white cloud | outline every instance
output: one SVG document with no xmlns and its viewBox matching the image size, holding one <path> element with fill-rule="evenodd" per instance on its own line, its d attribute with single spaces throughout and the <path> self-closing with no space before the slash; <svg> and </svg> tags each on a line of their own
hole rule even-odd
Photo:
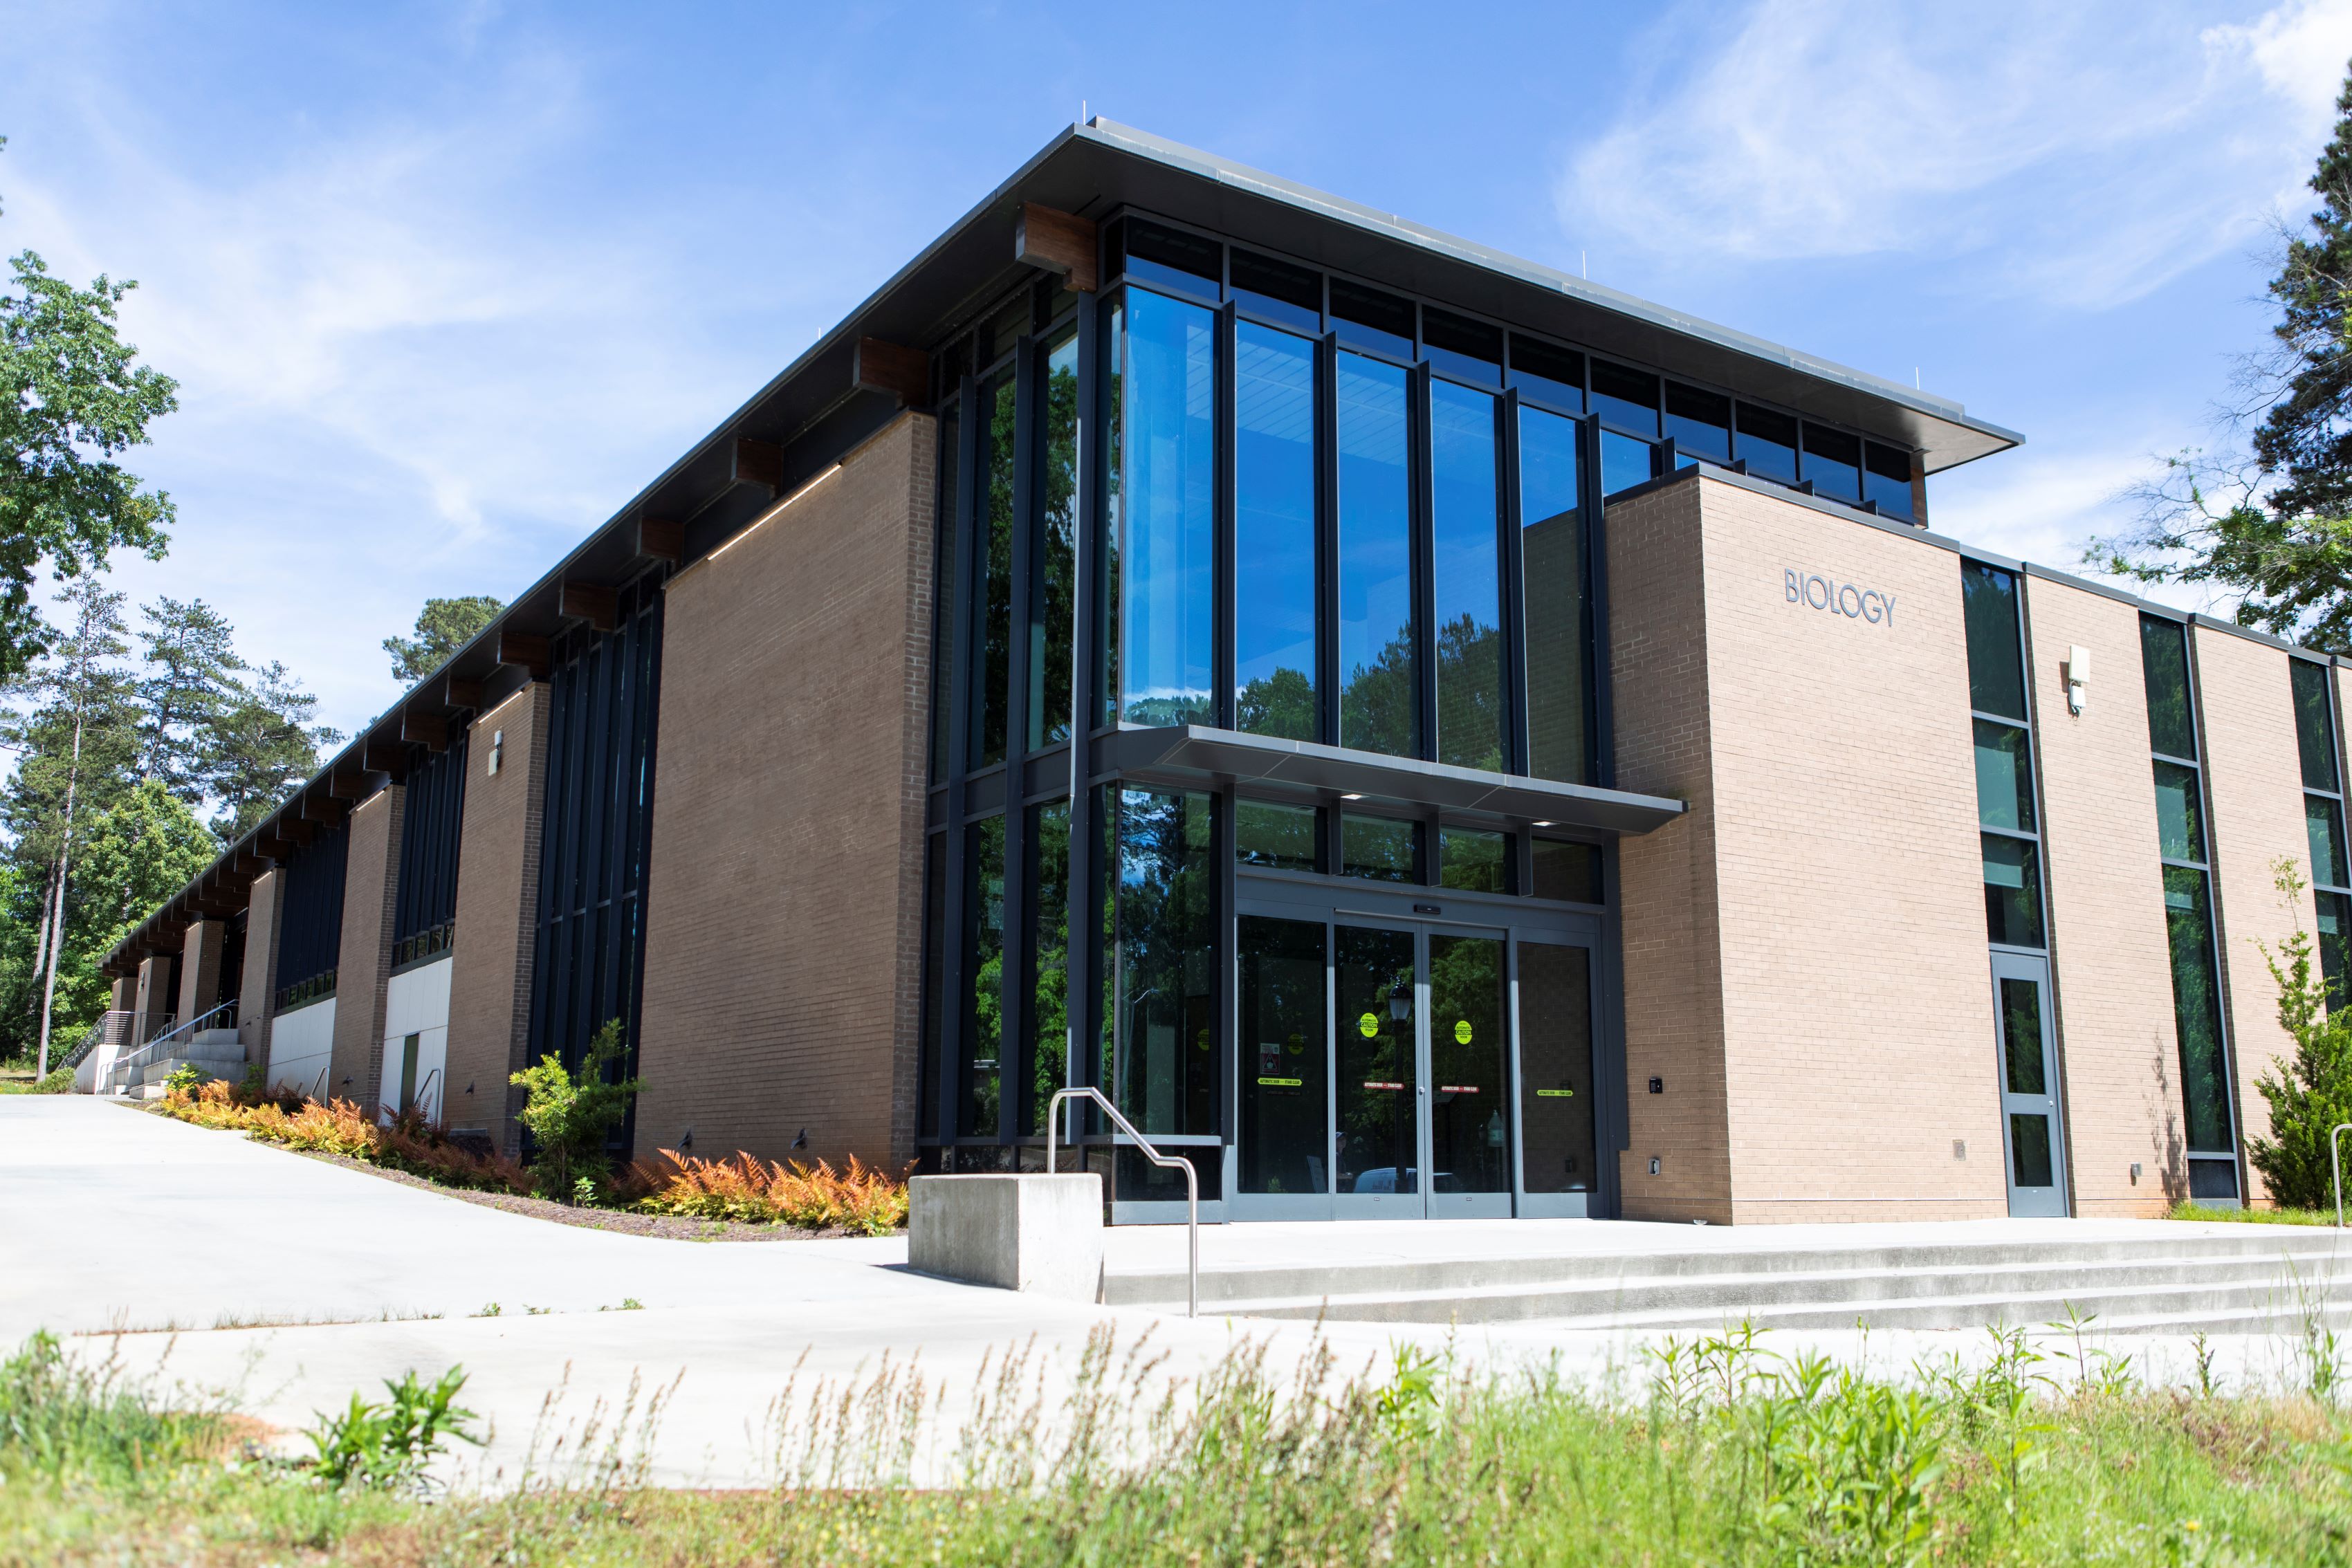
<svg viewBox="0 0 2352 1568">
<path fill-rule="evenodd" d="M 1607 232 L 1622 246 L 1685 265 L 1911 254 L 1970 268 L 1980 286 L 2084 307 L 2135 298 L 2212 256 L 2244 246 L 2266 214 L 2294 206 L 2352 47 L 2352 0 L 2289 0 L 2249 23 L 2203 26 L 2176 5 L 2008 4 L 1894 11 L 1870 0 L 1761 0 L 1715 49 L 1675 76 L 1693 32 L 1679 16 L 1656 29 L 1654 77 L 1630 94 L 1626 116 L 1574 160 L 1557 190 L 1561 218 L 1571 233 Z"/>
</svg>

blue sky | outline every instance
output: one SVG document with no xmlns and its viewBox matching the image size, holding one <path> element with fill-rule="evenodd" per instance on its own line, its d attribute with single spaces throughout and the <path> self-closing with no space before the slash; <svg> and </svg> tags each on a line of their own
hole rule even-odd
<svg viewBox="0 0 2352 1568">
<path fill-rule="evenodd" d="M 134 594 L 203 595 L 231 616 L 248 658 L 282 659 L 322 695 L 322 718 L 348 730 L 396 695 L 379 641 L 405 629 L 426 595 L 519 591 L 1064 125 L 1095 111 L 1856 367 L 1922 384 L 2028 436 L 2028 446 L 1937 480 L 1930 497 L 1940 529 L 2061 568 L 2125 517 L 2114 497 L 2167 452 L 2207 440 L 2234 355 L 2261 343 L 2273 225 L 2296 218 L 2352 46 L 2352 0 L 1914 6 L 1855 0 L 1665 5 L 1026 6 L 534 5 L 140 6 L 12 2 L 0 47 L 0 250 L 38 249 L 58 271 L 137 277 L 127 333 L 183 386 L 182 405 L 135 464 L 180 503 L 171 557 L 116 572 Z"/>
</svg>

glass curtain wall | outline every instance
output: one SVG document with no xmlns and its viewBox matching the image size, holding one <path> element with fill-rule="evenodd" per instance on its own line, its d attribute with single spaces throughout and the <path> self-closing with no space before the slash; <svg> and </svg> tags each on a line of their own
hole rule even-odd
<svg viewBox="0 0 2352 1568">
<path fill-rule="evenodd" d="M 277 958 L 277 989 L 273 1010 L 280 1012 L 335 994 L 348 849 L 347 824 L 321 825 L 309 844 L 297 847 L 286 860 Z M 176 986 L 160 1006 L 154 1010 L 168 1011 L 176 1007 Z"/>
<path fill-rule="evenodd" d="M 1218 1030 L 1213 1019 L 1217 918 L 1212 798 L 1205 794 L 1108 785 L 1102 792 L 1104 908 L 1108 941 L 1097 1082 L 1106 1084 L 1121 1111 L 1143 1133 L 1213 1145 L 1220 1141 Z M 1181 1197 L 1181 1176 L 1151 1166 L 1123 1153 L 1117 1185 L 1124 1198 Z M 1204 1192 L 1223 1185 L 1213 1149 L 1192 1154 Z"/>
<path fill-rule="evenodd" d="M 2168 925 L 2189 1197 L 2234 1200 L 2239 1195 L 2232 1104 L 2221 993 L 2197 722 L 2185 625 L 2168 619 L 2143 614 L 2140 625 L 2158 821 L 2160 871 Z"/>
<path fill-rule="evenodd" d="M 1433 492 L 1433 572 L 1436 653 L 1437 761 L 1499 772 L 1507 767 L 1504 676 L 1499 400 L 1495 394 L 1433 378 L 1429 388 Z"/>
<path fill-rule="evenodd" d="M 2314 889 L 2318 952 L 2331 1009 L 2342 1004 L 2347 975 L 2347 943 L 2352 943 L 2352 881 L 2347 880 L 2343 792 L 2330 672 L 2326 666 L 2298 659 L 2290 662 L 2310 857 L 2309 878 Z"/>
<path fill-rule="evenodd" d="M 454 927 L 457 864 L 468 747 L 462 727 L 444 751 L 433 754 L 418 753 L 422 760 L 411 771 L 404 786 L 403 830 L 395 900 L 393 956 L 395 967 L 422 961 L 449 950 Z"/>
<path fill-rule="evenodd" d="M 1317 602 L 1318 386 L 1317 344 L 1310 339 L 1243 319 L 1235 327 L 1234 413 L 1234 723 L 1240 730 L 1304 741 L 1322 740 L 1318 677 L 1322 665 Z"/>
<path fill-rule="evenodd" d="M 1988 936 L 1993 945 L 2038 951 L 2045 947 L 2039 836 L 2015 576 L 1973 560 L 1962 562 L 1963 603 L 1969 659 Z"/>
<path fill-rule="evenodd" d="M 1149 727 L 1213 723 L 1214 551 L 1216 469 L 1216 317 L 1208 308 L 1133 288 L 1112 309 L 1113 465 L 1106 556 L 1116 628 L 1110 672 L 1118 723 Z"/>
<path fill-rule="evenodd" d="M 1372 752 L 1412 758 L 1420 753 L 1418 644 L 1413 540 L 1409 371 L 1396 365 L 1353 351 L 1338 354 L 1337 382 L 1339 709 L 1339 745 Z"/>
</svg>

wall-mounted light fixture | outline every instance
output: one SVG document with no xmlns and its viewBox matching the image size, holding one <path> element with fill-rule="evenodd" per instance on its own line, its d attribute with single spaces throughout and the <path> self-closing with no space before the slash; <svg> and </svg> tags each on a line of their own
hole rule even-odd
<svg viewBox="0 0 2352 1568">
<path fill-rule="evenodd" d="M 2063 669 L 2063 673 L 2069 712 L 2079 716 L 2085 709 L 2085 690 L 2090 655 L 2087 649 L 2079 645 L 2070 646 Z"/>
<path fill-rule="evenodd" d="M 488 756 L 486 776 L 496 776 L 499 771 L 502 764 L 503 729 L 494 730 Z"/>
<path fill-rule="evenodd" d="M 1649 1174 L 1654 1176 L 1661 1174 L 1661 1157 L 1653 1155 L 1649 1161 Z"/>
</svg>

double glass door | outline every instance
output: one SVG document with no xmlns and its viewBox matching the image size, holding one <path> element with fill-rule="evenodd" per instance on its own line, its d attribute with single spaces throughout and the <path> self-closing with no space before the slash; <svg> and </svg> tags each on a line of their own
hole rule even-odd
<svg viewBox="0 0 2352 1568">
<path fill-rule="evenodd" d="M 1582 1213 L 1595 1185 L 1592 1077 L 1593 1004 L 1590 945 L 1513 933 L 1332 913 L 1321 919 L 1245 913 L 1238 916 L 1239 1109 L 1234 1204 L 1242 1218 L 1508 1217 L 1516 1212 Z"/>
</svg>

